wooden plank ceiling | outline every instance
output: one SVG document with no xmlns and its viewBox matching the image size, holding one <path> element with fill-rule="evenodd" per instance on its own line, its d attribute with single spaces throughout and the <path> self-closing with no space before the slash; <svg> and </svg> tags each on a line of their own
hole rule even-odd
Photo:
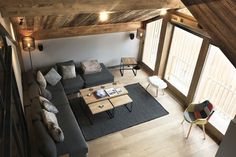
<svg viewBox="0 0 236 157">
<path fill-rule="evenodd" d="M 87 32 L 87 34 L 96 34 L 122 31 L 131 31 L 141 27 L 141 22 L 159 16 L 161 8 L 175 9 L 183 6 L 180 0 L 149 0 L 145 1 L 139 0 L 9 0 L 5 1 L 0 1 L 0 9 L 2 16 L 10 18 L 15 29 L 16 29 L 20 36 L 26 36 L 30 35 L 33 36 L 37 39 L 43 39 L 65 37 L 71 36 L 86 35 L 83 31 Z M 109 11 L 109 19 L 105 22 L 99 21 L 99 11 Z M 92 26 L 100 26 L 96 28 Z"/>
<path fill-rule="evenodd" d="M 197 20 L 199 23 L 207 32 L 211 37 L 213 41 L 217 44 L 226 56 L 232 63 L 236 68 L 236 0 L 185 0 L 181 0 L 190 11 Z"/>
</svg>

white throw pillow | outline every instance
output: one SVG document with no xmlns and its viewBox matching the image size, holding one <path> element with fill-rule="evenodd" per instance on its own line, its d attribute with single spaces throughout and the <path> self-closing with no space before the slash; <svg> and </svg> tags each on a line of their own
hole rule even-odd
<svg viewBox="0 0 236 157">
<path fill-rule="evenodd" d="M 55 141 L 60 142 L 64 141 L 64 135 L 60 127 L 59 127 L 57 119 L 54 113 L 49 112 L 44 109 L 43 109 L 42 114 L 43 116 L 43 120 L 45 124 L 48 129 L 48 130 L 52 137 Z"/>
<path fill-rule="evenodd" d="M 76 77 L 76 73 L 75 66 L 73 65 L 70 65 L 66 66 L 62 66 L 62 69 L 63 79 L 67 79 L 74 78 Z"/>
<path fill-rule="evenodd" d="M 52 137 L 56 142 L 60 142 L 64 141 L 64 135 L 61 129 L 58 124 L 57 119 L 57 118 L 54 113 L 49 112 L 43 109 L 43 121 L 46 126 L 47 126 L 48 130 Z"/>
<path fill-rule="evenodd" d="M 57 126 L 58 126 L 58 122 L 56 117 L 54 113 L 50 112 L 46 111 L 48 110 L 42 109 L 43 120 L 47 127 L 49 127 L 50 123 L 52 123 L 56 125 Z"/>
<path fill-rule="evenodd" d="M 50 112 L 55 113 L 55 114 L 59 112 L 57 108 L 48 100 L 45 98 L 41 96 L 39 96 L 39 100 L 43 108 Z"/>
<path fill-rule="evenodd" d="M 54 68 L 53 68 L 44 76 L 46 80 L 49 84 L 53 86 L 57 84 L 61 79 L 62 78 Z"/>
<path fill-rule="evenodd" d="M 47 83 L 42 73 L 40 72 L 42 71 L 38 71 L 37 74 L 37 81 L 41 87 L 46 88 L 47 84 Z"/>
</svg>

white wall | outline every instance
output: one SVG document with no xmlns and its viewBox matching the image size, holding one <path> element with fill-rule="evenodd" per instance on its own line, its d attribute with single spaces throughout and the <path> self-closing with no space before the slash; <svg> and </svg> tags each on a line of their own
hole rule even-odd
<svg viewBox="0 0 236 157">
<path fill-rule="evenodd" d="M 36 46 L 38 42 L 43 44 L 44 50 L 40 52 L 38 49 L 32 52 L 32 60 L 34 68 L 53 64 L 62 61 L 73 60 L 77 62 L 90 59 L 96 59 L 101 62 L 108 66 L 120 65 L 120 58 L 123 56 L 129 56 L 137 58 L 139 49 L 139 40 L 135 38 L 131 41 L 128 34 L 132 32 L 118 32 L 120 33 L 113 33 L 97 35 L 82 36 L 76 37 L 65 38 L 55 39 L 51 39 L 40 41 L 36 41 Z M 29 53 L 27 51 L 23 51 L 23 57 L 25 69 L 27 71 L 30 67 Z"/>
</svg>

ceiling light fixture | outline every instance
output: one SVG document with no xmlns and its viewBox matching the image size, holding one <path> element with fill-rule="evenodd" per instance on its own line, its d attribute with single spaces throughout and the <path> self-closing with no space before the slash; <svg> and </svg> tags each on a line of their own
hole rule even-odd
<svg viewBox="0 0 236 157">
<path fill-rule="evenodd" d="M 160 10 L 160 15 L 162 15 L 162 16 L 167 14 L 167 9 L 164 8 Z"/>
<path fill-rule="evenodd" d="M 104 21 L 108 20 L 109 14 L 108 16 L 108 12 L 102 11 L 104 12 L 100 12 L 99 17 L 100 21 L 104 22 Z"/>
</svg>

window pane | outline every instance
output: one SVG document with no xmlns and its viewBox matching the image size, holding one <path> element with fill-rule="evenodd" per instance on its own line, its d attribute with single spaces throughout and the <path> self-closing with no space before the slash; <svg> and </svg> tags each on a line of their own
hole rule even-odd
<svg viewBox="0 0 236 157">
<path fill-rule="evenodd" d="M 220 49 L 212 45 L 211 45 L 209 50 L 208 55 L 200 81 L 195 97 L 196 102 L 197 101 L 201 101 L 207 99 L 211 101 L 215 106 L 217 111 L 226 118 L 229 119 L 233 119 L 236 113 L 236 69 L 222 52 Z"/>
<path fill-rule="evenodd" d="M 155 69 L 156 58 L 157 54 L 158 47 L 160 35 L 161 30 L 162 20 L 156 20 L 158 21 L 154 21 L 147 24 L 146 31 L 145 41 L 144 45 L 144 49 L 143 54 L 142 61 L 153 70 Z"/>
<path fill-rule="evenodd" d="M 191 82 L 196 64 L 197 60 L 199 54 L 203 39 L 195 35 L 177 27 L 175 27 L 171 45 L 168 60 L 167 66 L 165 74 L 165 79 L 174 86 L 182 93 L 186 96 L 187 96 Z"/>
</svg>

